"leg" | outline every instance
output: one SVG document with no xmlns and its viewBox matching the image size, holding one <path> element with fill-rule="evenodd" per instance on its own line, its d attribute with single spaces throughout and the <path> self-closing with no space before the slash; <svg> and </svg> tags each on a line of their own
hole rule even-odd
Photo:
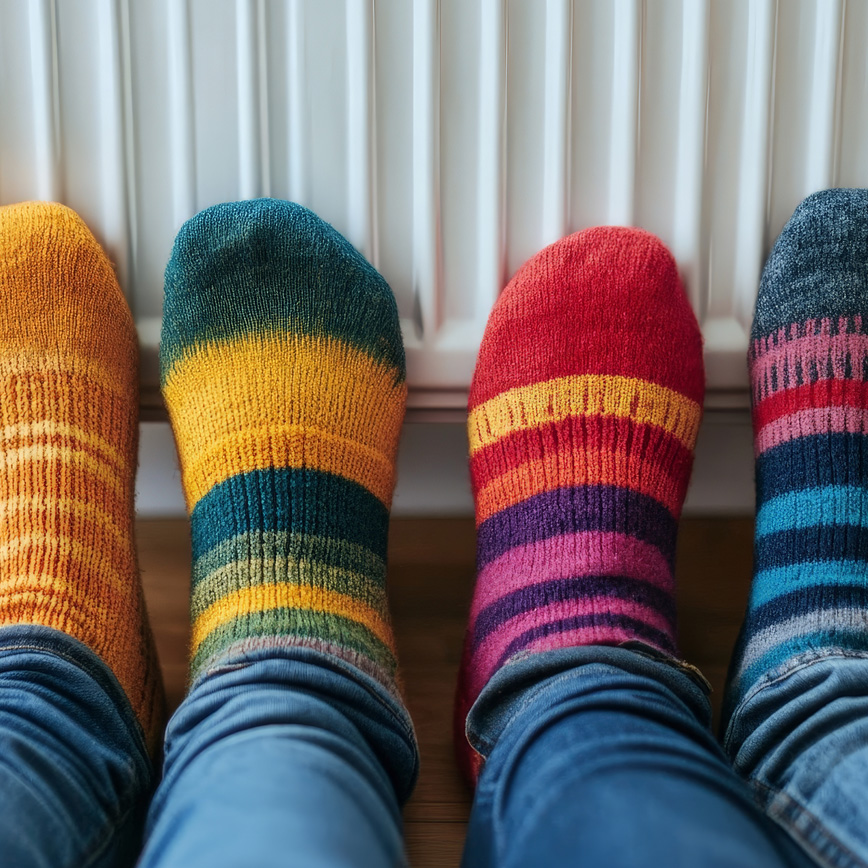
<svg viewBox="0 0 868 868">
<path fill-rule="evenodd" d="M 755 436 L 757 499 L 755 570 L 749 606 L 731 670 L 727 699 L 725 744 L 738 772 L 752 784 L 758 802 L 825 866 L 868 865 L 868 620 L 868 391 L 868 333 L 868 191 L 834 190 L 815 194 L 801 204 L 781 234 L 765 267 L 758 297 L 749 356 Z"/>
<path fill-rule="evenodd" d="M 657 239 L 639 230 L 607 228 L 578 233 L 546 249 L 519 270 L 492 313 L 480 351 L 470 397 L 471 468 L 478 524 L 478 573 L 462 667 L 457 717 L 459 750 L 472 776 L 482 768 L 465 860 L 467 865 L 782 865 L 788 841 L 756 810 L 709 735 L 706 697 L 676 657 L 673 567 L 677 526 L 689 475 L 704 390 L 700 332 L 682 291 L 673 260 Z"/>
<path fill-rule="evenodd" d="M 737 778 L 708 730 L 710 713 L 703 682 L 696 674 L 645 652 L 592 646 L 533 655 L 503 667 L 484 690 L 468 718 L 467 737 L 486 759 L 478 784 L 463 864 L 477 868 L 541 865 L 655 868 L 659 866 L 725 868 L 760 865 L 770 868 L 809 868 L 814 864 L 789 837 L 757 809 L 746 786 Z"/>
<path fill-rule="evenodd" d="M 133 543 L 133 483 L 137 445 L 138 377 L 136 336 L 131 317 L 106 256 L 77 215 L 60 205 L 31 203 L 0 208 L 0 447 L 3 460 L 0 489 L 0 848 L 4 862 L 18 866 L 122 865 L 134 861 L 153 773 L 149 753 L 155 753 L 162 730 L 162 687 L 143 605 Z"/>
<path fill-rule="evenodd" d="M 165 775 L 151 813 L 144 865 L 394 865 L 403 859 L 399 803 L 410 794 L 418 760 L 412 729 L 396 685 L 396 656 L 385 593 L 386 545 L 395 456 L 406 396 L 404 357 L 394 297 L 380 275 L 333 229 L 304 208 L 274 199 L 217 206 L 194 217 L 180 231 L 167 272 L 161 359 L 163 390 L 178 445 L 193 537 L 191 691 L 169 727 Z"/>
<path fill-rule="evenodd" d="M 416 777 L 418 760 L 412 728 L 406 713 L 377 682 L 336 658 L 310 649 L 297 648 L 292 651 L 253 651 L 234 665 L 214 669 L 194 687 L 171 722 L 167 735 L 166 774 L 152 806 L 144 865 L 275 866 L 392 866 L 403 864 L 403 842 L 400 809 Z"/>
</svg>

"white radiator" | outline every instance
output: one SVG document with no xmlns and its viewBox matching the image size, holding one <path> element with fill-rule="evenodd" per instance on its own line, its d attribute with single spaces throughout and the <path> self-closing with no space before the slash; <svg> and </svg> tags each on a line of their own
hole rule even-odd
<svg viewBox="0 0 868 868">
<path fill-rule="evenodd" d="M 758 275 L 770 244 L 801 197 L 821 187 L 868 185 L 868 2 L 862 0 L 59 0 L 0 0 L 0 204 L 31 198 L 61 200 L 80 212 L 109 251 L 135 314 L 144 350 L 145 409 L 158 407 L 156 355 L 164 268 L 175 232 L 193 212 L 219 201 L 269 195 L 301 201 L 337 227 L 383 272 L 398 297 L 408 354 L 411 401 L 417 420 L 446 410 L 459 417 L 488 310 L 505 282 L 527 256 L 568 232 L 600 223 L 637 224 L 656 233 L 673 249 L 705 334 L 710 407 L 744 407 L 747 393 L 744 357 Z"/>
</svg>

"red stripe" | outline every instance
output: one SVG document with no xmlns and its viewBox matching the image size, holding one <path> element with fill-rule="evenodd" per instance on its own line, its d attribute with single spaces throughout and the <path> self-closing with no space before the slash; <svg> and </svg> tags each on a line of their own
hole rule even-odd
<svg viewBox="0 0 868 868">
<path fill-rule="evenodd" d="M 864 408 L 868 407 L 868 382 L 838 379 L 828 379 L 777 392 L 761 401 L 754 408 L 754 424 L 757 429 L 786 416 L 802 410 L 821 407 L 845 407 Z"/>
<path fill-rule="evenodd" d="M 693 454 L 673 435 L 656 426 L 638 423 L 622 417 L 592 417 L 576 416 L 528 430 L 517 431 L 476 452 L 469 463 L 474 494 L 487 486 L 493 479 L 526 462 L 540 460 L 553 453 L 568 454 L 570 450 L 605 450 L 614 453 L 643 453 L 654 458 L 659 465 L 672 468 L 671 474 L 676 477 L 682 467 L 685 476 L 689 475 Z"/>
</svg>

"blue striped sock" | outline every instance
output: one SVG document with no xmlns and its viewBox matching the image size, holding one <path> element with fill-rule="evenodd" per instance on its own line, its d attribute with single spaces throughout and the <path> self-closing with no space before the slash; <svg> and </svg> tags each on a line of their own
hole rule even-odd
<svg viewBox="0 0 868 868">
<path fill-rule="evenodd" d="M 755 440 L 757 504 L 754 575 L 748 610 L 730 672 L 725 718 L 761 680 L 796 664 L 830 652 L 868 654 L 868 253 L 868 191 L 839 189 L 814 194 L 801 204 L 781 234 L 763 271 L 749 351 Z"/>
</svg>

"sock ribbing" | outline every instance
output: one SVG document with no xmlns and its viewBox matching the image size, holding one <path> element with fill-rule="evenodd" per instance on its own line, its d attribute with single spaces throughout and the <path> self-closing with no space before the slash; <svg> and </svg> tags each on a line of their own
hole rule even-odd
<svg viewBox="0 0 868 868">
<path fill-rule="evenodd" d="M 161 354 L 162 385 L 178 446 L 193 535 L 192 678 L 250 648 L 305 645 L 342 657 L 395 690 L 396 657 L 385 593 L 387 527 L 394 482 L 394 464 L 406 395 L 404 357 L 394 298 L 382 278 L 338 233 L 306 209 L 275 199 L 220 205 L 198 214 L 180 230 L 168 268 Z"/>
<path fill-rule="evenodd" d="M 656 238 L 639 230 L 604 228 L 580 232 L 544 250 L 520 269 L 495 306 L 486 329 L 471 390 L 469 413 L 470 464 L 477 519 L 477 576 L 456 704 L 459 756 L 471 779 L 479 767 L 461 735 L 468 709 L 492 675 L 516 655 L 578 645 L 610 644 L 639 640 L 669 655 L 676 654 L 673 570 L 677 525 L 691 468 L 704 388 L 700 334 L 669 254 Z"/>
<path fill-rule="evenodd" d="M 764 270 L 758 296 L 749 354 L 755 439 L 757 503 L 754 575 L 748 610 L 731 668 L 727 704 L 729 712 L 762 678 L 797 660 L 827 653 L 868 653 L 868 633 L 865 629 L 868 594 L 868 303 L 868 191 L 832 190 L 812 195 L 799 206 L 777 241 Z"/>
<path fill-rule="evenodd" d="M 109 665 L 128 697 L 153 755 L 159 746 L 164 708 L 162 683 L 142 597 L 133 536 L 133 485 L 138 443 L 138 348 L 134 323 L 107 258 L 80 218 L 65 206 L 43 203 L 27 203 L 0 208 L 0 281 L 3 311 L 0 321 L 0 445 L 4 467 L 0 479 L 0 625 L 37 624 L 55 628 L 85 643 Z"/>
</svg>

